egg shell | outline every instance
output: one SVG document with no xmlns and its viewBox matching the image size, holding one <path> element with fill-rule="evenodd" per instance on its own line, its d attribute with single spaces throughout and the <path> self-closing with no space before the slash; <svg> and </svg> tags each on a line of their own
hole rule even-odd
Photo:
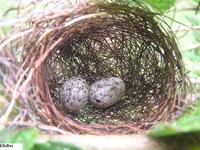
<svg viewBox="0 0 200 150">
<path fill-rule="evenodd" d="M 91 85 L 90 92 L 90 99 L 91 103 L 95 105 L 96 107 L 101 108 L 106 108 L 111 106 L 121 99 L 121 98 L 124 94 L 125 90 L 125 85 L 124 81 L 120 78 L 116 77 L 111 77 L 109 78 L 104 78 L 95 82 L 95 83 Z"/>
<path fill-rule="evenodd" d="M 89 98 L 89 87 L 85 81 L 80 77 L 73 77 L 65 81 L 60 92 L 60 99 L 65 106 L 64 107 L 71 111 L 76 112 L 78 112 L 85 107 Z"/>
</svg>

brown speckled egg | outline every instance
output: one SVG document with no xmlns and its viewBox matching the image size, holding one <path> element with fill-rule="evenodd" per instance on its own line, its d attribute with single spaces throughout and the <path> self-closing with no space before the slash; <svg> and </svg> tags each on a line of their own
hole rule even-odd
<svg viewBox="0 0 200 150">
<path fill-rule="evenodd" d="M 67 80 L 66 80 L 61 89 L 60 94 L 60 99 L 65 106 L 64 107 L 73 112 L 78 112 L 85 107 L 89 98 L 89 87 L 85 81 L 80 77 L 73 77 Z"/>
<path fill-rule="evenodd" d="M 125 90 L 125 85 L 124 81 L 120 78 L 116 77 L 111 77 L 109 78 L 104 78 L 95 82 L 95 83 L 91 85 L 90 92 L 90 99 L 91 103 L 95 105 L 96 107 L 101 108 L 106 108 L 111 106 L 121 99 L 121 98 L 124 94 Z"/>
</svg>

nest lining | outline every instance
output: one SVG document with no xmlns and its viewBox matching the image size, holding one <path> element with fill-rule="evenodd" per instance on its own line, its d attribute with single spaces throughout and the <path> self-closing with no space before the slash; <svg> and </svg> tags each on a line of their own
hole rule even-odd
<svg viewBox="0 0 200 150">
<path fill-rule="evenodd" d="M 116 22 L 117 18 L 113 17 L 109 17 L 99 21 L 101 22 L 107 22 L 107 27 L 104 23 L 101 27 L 96 26 L 92 28 L 84 30 L 84 33 L 76 33 L 66 40 L 64 48 L 62 48 L 52 57 L 50 65 L 51 66 L 49 74 L 53 76 L 52 81 L 50 78 L 50 88 L 52 93 L 55 97 L 55 101 L 59 101 L 59 93 L 60 89 L 56 87 L 61 87 L 66 77 L 70 77 L 80 75 L 90 84 L 94 83 L 95 81 L 104 77 L 115 76 L 121 77 L 126 82 L 126 94 L 119 103 L 112 107 L 107 109 L 99 110 L 95 109 L 91 104 L 85 111 L 81 113 L 79 118 L 85 119 L 87 123 L 89 118 L 93 118 L 101 123 L 99 118 L 103 119 L 107 116 L 121 120 L 130 120 L 130 117 L 138 111 L 139 118 L 135 117 L 140 121 L 141 113 L 146 113 L 151 110 L 150 108 L 155 106 L 159 99 L 155 98 L 158 97 L 162 83 L 165 78 L 165 66 L 163 58 L 157 53 L 152 52 L 152 45 L 146 46 L 142 46 L 142 41 L 134 39 L 138 39 L 137 35 L 133 36 L 135 33 L 131 32 L 126 34 L 122 28 L 125 24 L 121 25 Z M 123 115 L 128 109 L 132 111 L 130 114 Z M 112 24 L 111 20 L 115 20 L 115 24 Z M 98 20 L 92 19 L 95 23 Z M 97 112 L 96 116 L 94 112 Z M 91 23 L 89 22 L 88 27 Z"/>
<path fill-rule="evenodd" d="M 62 14 L 55 17 L 51 17 L 41 20 L 37 19 L 31 23 L 34 30 L 23 38 L 19 40 L 19 44 L 23 49 L 21 67 L 29 73 L 25 77 L 29 87 L 26 91 L 28 96 L 29 108 L 32 113 L 36 114 L 38 120 L 43 123 L 60 127 L 74 133 L 113 134 L 118 134 L 137 133 L 148 129 L 153 126 L 157 121 L 170 120 L 174 112 L 176 112 L 178 107 L 182 107 L 184 103 L 186 88 L 184 70 L 181 56 L 173 36 L 169 33 L 168 29 L 164 29 L 159 23 L 155 14 L 148 11 L 143 7 L 128 5 L 124 3 L 114 3 L 105 5 L 94 4 L 80 5 L 71 13 Z M 66 79 L 78 75 L 82 76 L 90 85 L 100 78 L 113 76 L 117 76 L 123 79 L 126 85 L 126 91 L 121 101 L 106 109 L 97 109 L 89 103 L 86 109 L 78 114 L 74 114 L 67 111 L 60 100 L 59 95 L 60 88 Z M 28 107 L 22 101 L 21 107 Z"/>
</svg>

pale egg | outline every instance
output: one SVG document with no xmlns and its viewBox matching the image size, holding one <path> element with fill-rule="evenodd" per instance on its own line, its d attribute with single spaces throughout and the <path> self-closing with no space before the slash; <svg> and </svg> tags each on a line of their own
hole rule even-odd
<svg viewBox="0 0 200 150">
<path fill-rule="evenodd" d="M 73 77 L 67 80 L 66 80 L 61 89 L 60 94 L 60 99 L 65 106 L 64 107 L 73 112 L 78 112 L 85 107 L 89 98 L 89 87 L 85 81 L 80 77 Z"/>
<path fill-rule="evenodd" d="M 111 106 L 120 100 L 124 94 L 125 90 L 125 84 L 124 82 L 121 78 L 117 77 L 112 77 L 108 78 L 104 78 L 95 82 L 95 83 L 91 85 L 90 92 L 90 99 L 91 103 L 95 105 L 96 107 L 101 108 L 106 108 Z"/>
</svg>

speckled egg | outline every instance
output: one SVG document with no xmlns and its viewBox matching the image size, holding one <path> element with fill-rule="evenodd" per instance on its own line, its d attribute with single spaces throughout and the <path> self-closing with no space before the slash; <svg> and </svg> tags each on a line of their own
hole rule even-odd
<svg viewBox="0 0 200 150">
<path fill-rule="evenodd" d="M 125 85 L 124 81 L 120 78 L 116 77 L 111 77 L 109 78 L 104 78 L 95 82 L 95 83 L 91 85 L 90 92 L 90 99 L 91 103 L 95 105 L 96 107 L 101 108 L 106 108 L 111 106 L 121 99 L 121 98 L 124 94 L 125 90 Z"/>
<path fill-rule="evenodd" d="M 89 98 L 89 87 L 85 81 L 80 77 L 73 77 L 67 80 L 66 80 L 61 89 L 60 94 L 60 99 L 67 109 L 73 112 L 78 112 L 85 107 Z"/>
</svg>

